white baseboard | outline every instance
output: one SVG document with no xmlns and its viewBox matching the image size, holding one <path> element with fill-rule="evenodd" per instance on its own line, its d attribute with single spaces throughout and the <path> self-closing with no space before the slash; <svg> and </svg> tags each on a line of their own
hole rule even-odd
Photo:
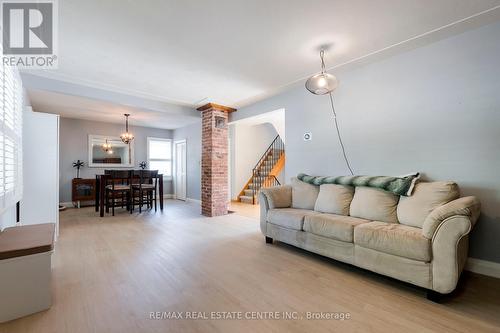
<svg viewBox="0 0 500 333">
<path fill-rule="evenodd" d="M 164 199 L 170 199 L 174 198 L 174 195 L 172 194 L 165 194 L 163 195 Z"/>
<path fill-rule="evenodd" d="M 186 198 L 186 202 L 191 202 L 196 203 L 201 205 L 201 200 L 189 198 Z"/>
<path fill-rule="evenodd" d="M 493 277 L 500 278 L 500 263 L 473 258 L 469 257 L 466 264 L 465 269 L 466 270 L 476 273 Z"/>
<path fill-rule="evenodd" d="M 61 202 L 58 204 L 68 208 L 74 207 L 73 204 L 73 202 Z"/>
</svg>

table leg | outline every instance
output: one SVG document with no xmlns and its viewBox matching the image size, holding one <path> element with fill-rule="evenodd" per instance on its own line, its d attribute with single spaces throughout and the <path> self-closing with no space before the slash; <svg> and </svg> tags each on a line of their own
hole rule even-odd
<svg viewBox="0 0 500 333">
<path fill-rule="evenodd" d="M 95 211 L 98 212 L 99 210 L 100 191 L 100 181 L 99 176 L 96 175 L 96 181 L 94 190 L 95 192 Z"/>
<path fill-rule="evenodd" d="M 163 199 L 164 201 L 163 192 L 163 175 L 160 175 L 159 180 L 159 191 L 160 209 L 162 212 L 163 208 Z"/>
<path fill-rule="evenodd" d="M 100 201 L 100 217 L 103 217 L 104 215 L 104 199 L 105 195 L 104 194 L 105 186 L 104 186 L 106 182 L 101 175 L 100 185 L 99 188 L 100 194 L 100 198 L 99 203 Z"/>
</svg>

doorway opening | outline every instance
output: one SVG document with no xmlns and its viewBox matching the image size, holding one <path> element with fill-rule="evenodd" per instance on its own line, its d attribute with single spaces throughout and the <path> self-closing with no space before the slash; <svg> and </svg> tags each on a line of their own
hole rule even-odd
<svg viewBox="0 0 500 333">
<path fill-rule="evenodd" d="M 284 184 L 285 154 L 285 108 L 263 113 L 258 115 L 230 122 L 229 135 L 229 173 L 231 200 L 241 203 L 258 205 L 258 194 L 261 188 Z"/>
</svg>

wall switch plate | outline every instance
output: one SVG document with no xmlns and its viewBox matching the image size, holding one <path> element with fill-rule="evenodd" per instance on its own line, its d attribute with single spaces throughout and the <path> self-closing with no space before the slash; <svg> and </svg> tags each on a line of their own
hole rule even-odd
<svg viewBox="0 0 500 333">
<path fill-rule="evenodd" d="M 304 141 L 308 141 L 312 140 L 312 133 L 310 132 L 305 132 L 303 135 L 303 137 Z"/>
</svg>

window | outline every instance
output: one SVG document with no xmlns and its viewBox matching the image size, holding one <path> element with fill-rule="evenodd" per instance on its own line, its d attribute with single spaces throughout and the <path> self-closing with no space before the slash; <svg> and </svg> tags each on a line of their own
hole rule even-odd
<svg viewBox="0 0 500 333">
<path fill-rule="evenodd" d="M 172 177 L 172 141 L 168 139 L 149 137 L 147 138 L 148 148 L 147 150 L 148 154 L 148 166 L 150 170 L 158 170 L 161 175 L 162 173 L 164 177 Z"/>
<path fill-rule="evenodd" d="M 16 69 L 6 66 L 2 64 L 0 76 L 0 180 L 0 213 L 12 206 L 21 199 L 22 193 L 22 123 L 23 101 L 23 90 L 20 77 Z"/>
</svg>

